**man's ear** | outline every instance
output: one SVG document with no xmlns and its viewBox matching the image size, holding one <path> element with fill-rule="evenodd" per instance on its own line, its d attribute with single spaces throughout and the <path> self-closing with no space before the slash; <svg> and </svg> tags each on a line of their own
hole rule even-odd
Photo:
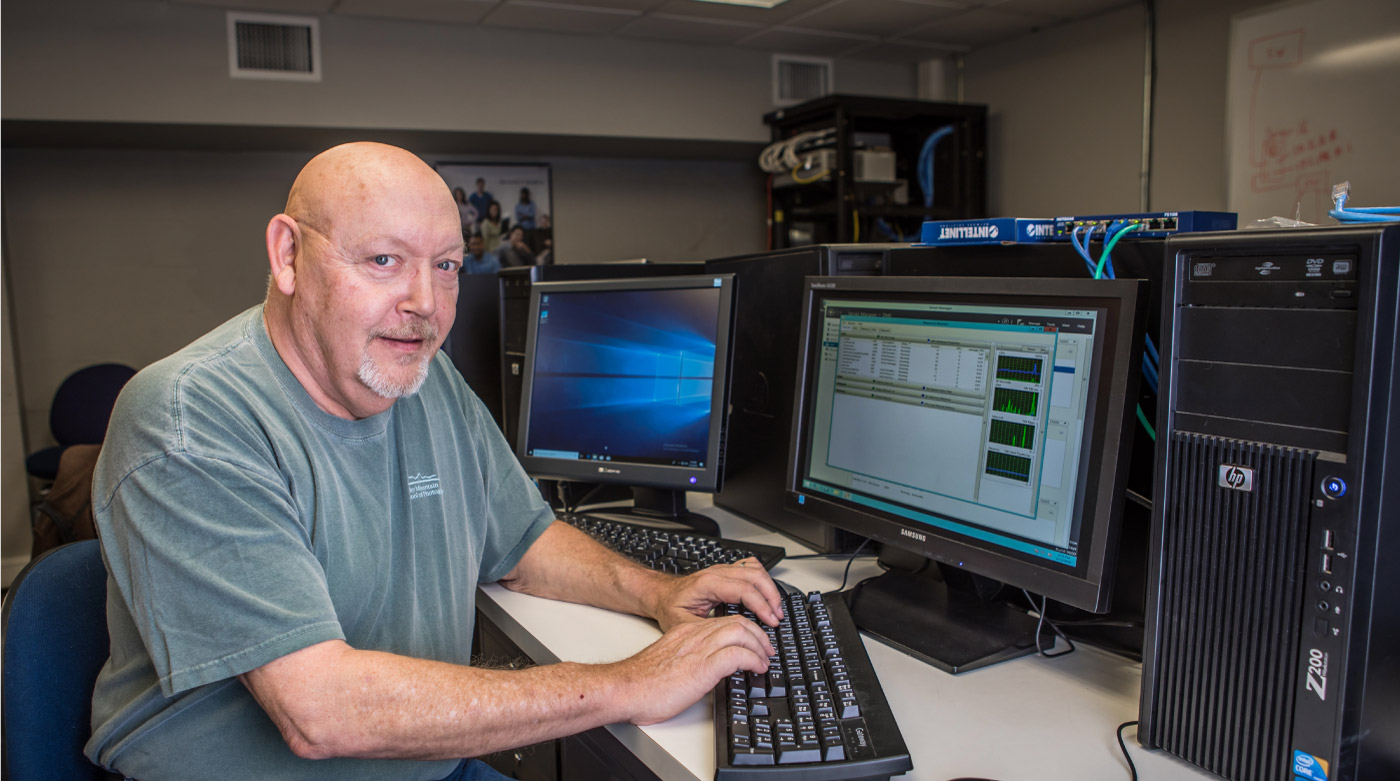
<svg viewBox="0 0 1400 781">
<path fill-rule="evenodd" d="M 295 289 L 295 277 L 297 256 L 302 247 L 303 238 L 299 227 L 294 219 L 285 214 L 278 214 L 271 219 L 266 230 L 266 241 L 272 276 L 275 285 L 282 294 L 288 296 L 292 295 Z"/>
</svg>

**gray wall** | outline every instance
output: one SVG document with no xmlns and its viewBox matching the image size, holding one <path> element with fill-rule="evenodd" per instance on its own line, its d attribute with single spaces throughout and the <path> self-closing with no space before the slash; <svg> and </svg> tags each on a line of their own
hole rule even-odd
<svg viewBox="0 0 1400 781">
<path fill-rule="evenodd" d="M 989 210 L 996 215 L 1035 217 L 1139 211 L 1140 193 L 1144 41 L 1142 5 L 1133 5 L 1081 22 L 1052 28 L 1000 45 L 978 50 L 966 56 L 966 100 L 989 105 Z M 1150 209 L 1157 211 L 1226 208 L 1226 67 L 1230 18 L 1235 13 L 1268 4 L 1268 0 L 1158 0 L 1158 71 Z"/>
<path fill-rule="evenodd" d="M 771 59 L 768 53 L 744 49 L 538 33 L 498 28 L 330 16 L 320 18 L 324 80 L 314 83 L 229 79 L 225 9 L 141 0 L 48 0 L 6 4 L 2 29 L 4 110 L 6 118 L 431 129 L 436 130 L 554 133 L 626 137 L 766 141 L 762 113 L 771 110 Z M 837 91 L 910 98 L 915 96 L 915 66 L 842 60 L 836 64 Z"/>
<path fill-rule="evenodd" d="M 315 84 L 228 79 L 224 10 L 143 0 L 52 0 L 5 4 L 0 43 L 5 119 L 431 130 L 677 140 L 666 159 L 627 157 L 626 141 L 617 143 L 617 157 L 564 157 L 539 147 L 524 160 L 552 165 L 556 254 L 565 263 L 644 257 L 656 260 L 694 260 L 762 250 L 766 239 L 762 178 L 755 162 L 691 160 L 682 139 L 763 142 L 771 96 L 769 55 L 754 51 L 356 18 L 321 18 L 325 81 Z M 317 149 L 289 152 L 5 148 L 3 164 L 5 260 L 13 317 L 6 316 L 4 339 L 15 365 L 6 364 L 4 470 L 7 500 L 23 482 L 23 454 L 52 443 L 47 424 L 49 401 L 64 376 L 89 363 L 120 360 L 138 368 L 176 349 L 262 297 L 267 270 L 261 236 L 268 218 L 280 209 L 295 173 Z M 915 98 L 914 66 L 842 60 L 835 65 L 838 92 Z M 27 553 L 27 519 L 18 502 L 6 501 L 2 523 L 5 560 Z M 462 148 L 451 160 L 505 161 Z M 13 436 L 11 421 L 22 421 L 23 440 Z"/>
</svg>

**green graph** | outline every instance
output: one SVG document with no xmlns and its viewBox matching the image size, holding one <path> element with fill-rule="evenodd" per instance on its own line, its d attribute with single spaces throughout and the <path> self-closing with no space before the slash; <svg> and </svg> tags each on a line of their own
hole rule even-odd
<svg viewBox="0 0 1400 781">
<path fill-rule="evenodd" d="M 1021 415 L 1036 416 L 1039 394 L 1031 391 L 997 388 L 994 393 L 993 408 L 998 411 Z"/>
<path fill-rule="evenodd" d="M 989 438 L 992 442 L 1024 449 L 1033 449 L 1035 426 L 1027 424 L 1001 420 L 993 420 L 990 427 Z"/>
<path fill-rule="evenodd" d="M 1010 356 L 999 356 L 997 363 L 996 378 L 1000 380 L 1009 380 L 1036 384 L 1040 384 L 1043 361 L 1039 359 Z"/>
<path fill-rule="evenodd" d="M 988 451 L 984 473 L 1029 483 L 1031 458 L 1010 454 Z"/>
</svg>

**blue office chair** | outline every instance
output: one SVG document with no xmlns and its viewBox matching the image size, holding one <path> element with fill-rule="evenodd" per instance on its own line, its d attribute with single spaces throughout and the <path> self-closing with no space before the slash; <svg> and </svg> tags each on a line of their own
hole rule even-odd
<svg viewBox="0 0 1400 781">
<path fill-rule="evenodd" d="M 104 363 L 82 368 L 68 376 L 57 389 L 50 409 L 50 426 L 56 445 L 31 453 L 26 460 L 26 469 L 29 474 L 42 480 L 51 481 L 56 477 L 62 452 L 68 446 L 80 444 L 101 444 L 118 394 L 127 381 L 137 372 L 124 364 Z"/>
<path fill-rule="evenodd" d="M 29 563 L 15 579 L 5 597 L 0 614 L 3 631 L 3 737 L 4 777 L 10 781 L 69 779 L 101 781 L 111 776 L 83 756 L 83 747 L 90 736 L 91 698 L 96 678 L 110 651 L 106 619 L 106 574 L 97 540 L 87 540 L 56 547 Z"/>
</svg>

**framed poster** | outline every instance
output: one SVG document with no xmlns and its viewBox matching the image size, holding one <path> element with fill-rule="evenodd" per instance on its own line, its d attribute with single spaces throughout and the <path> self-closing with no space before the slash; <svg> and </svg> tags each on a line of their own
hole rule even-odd
<svg viewBox="0 0 1400 781">
<path fill-rule="evenodd" d="M 478 237 L 483 255 L 491 255 L 504 267 L 552 264 L 554 260 L 552 230 L 551 177 L 549 164 L 440 162 L 435 167 L 451 189 L 462 216 L 464 237 L 471 252 L 473 237 Z"/>
</svg>

